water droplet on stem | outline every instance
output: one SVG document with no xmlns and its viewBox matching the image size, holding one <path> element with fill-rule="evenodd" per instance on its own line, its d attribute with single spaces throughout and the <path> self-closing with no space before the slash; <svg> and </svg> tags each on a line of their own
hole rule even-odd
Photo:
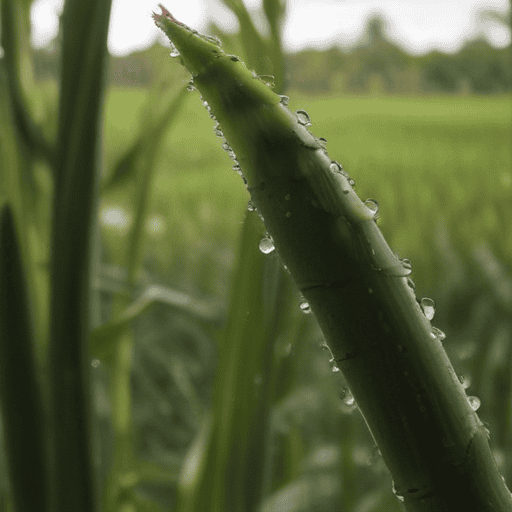
<svg viewBox="0 0 512 512">
<path fill-rule="evenodd" d="M 423 313 L 428 320 L 432 320 L 434 318 L 435 312 L 435 304 L 433 300 L 429 298 L 422 298 L 420 302 L 421 310 L 422 308 Z"/>
<path fill-rule="evenodd" d="M 375 219 L 378 214 L 379 210 L 379 205 L 377 201 L 373 199 L 367 199 L 364 203 L 365 206 L 369 209 Z"/>
<path fill-rule="evenodd" d="M 481 406 L 481 402 L 479 398 L 475 396 L 469 396 L 468 399 L 470 406 L 473 410 L 473 411 L 477 411 L 480 407 Z"/>
<path fill-rule="evenodd" d="M 443 331 L 438 328 L 433 326 L 432 329 L 432 335 L 440 341 L 444 341 L 442 340 L 446 339 L 446 335 Z"/>
<path fill-rule="evenodd" d="M 297 110 L 295 114 L 296 114 L 298 123 L 306 127 L 311 125 L 312 124 L 308 113 L 304 110 Z"/>
<path fill-rule="evenodd" d="M 355 405 L 355 399 L 352 394 L 349 388 L 347 387 L 343 387 L 345 388 L 342 388 L 339 394 L 339 395 L 342 400 L 346 405 L 351 406 Z"/>
<path fill-rule="evenodd" d="M 307 314 L 311 313 L 311 309 L 309 303 L 304 299 L 302 299 L 299 306 L 301 312 L 305 314 Z"/>
<path fill-rule="evenodd" d="M 266 236 L 260 240 L 259 247 L 260 251 L 264 254 L 268 254 L 275 250 L 275 246 L 273 241 L 271 237 L 270 236 Z"/>
</svg>

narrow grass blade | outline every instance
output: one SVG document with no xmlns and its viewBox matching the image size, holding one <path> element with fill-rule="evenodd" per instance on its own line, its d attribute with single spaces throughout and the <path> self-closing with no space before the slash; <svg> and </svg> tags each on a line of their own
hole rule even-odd
<svg viewBox="0 0 512 512">
<path fill-rule="evenodd" d="M 176 20 L 163 8 L 163 15 L 154 14 L 156 23 L 170 38 L 181 54 L 181 61 L 194 76 L 194 83 L 216 117 L 242 168 L 248 189 L 283 260 L 316 316 L 338 366 L 342 371 L 377 443 L 394 480 L 394 490 L 408 511 L 468 510 L 485 512 L 511 510 L 512 498 L 497 469 L 488 444 L 488 434 L 465 393 L 441 344 L 430 323 L 431 312 L 424 313 L 413 292 L 409 263 L 399 259 L 388 246 L 376 223 L 376 202 L 362 202 L 352 188 L 352 182 L 340 165 L 329 157 L 322 144 L 308 131 L 309 117 L 303 110 L 293 114 L 270 89 L 239 61 L 223 53 L 219 47 Z"/>
<path fill-rule="evenodd" d="M 286 352 L 285 347 L 294 341 L 286 332 L 282 320 L 289 317 L 290 309 L 295 305 L 279 299 L 287 296 L 289 282 L 279 266 L 279 261 L 263 255 L 254 245 L 254 239 L 263 237 L 264 228 L 255 213 L 248 213 L 243 226 L 237 267 L 234 278 L 227 325 L 219 339 L 219 367 L 217 373 L 213 410 L 198 438 L 198 443 L 192 450 L 182 476 L 180 511 L 187 512 L 206 510 L 219 511 L 257 510 L 265 494 L 268 474 L 271 470 L 267 448 L 270 444 L 270 415 L 278 390 L 286 389 L 286 377 L 279 371 Z M 277 382 L 278 377 L 282 377 L 281 386 Z"/>
<path fill-rule="evenodd" d="M 17 512 L 45 511 L 49 510 L 48 494 L 49 475 L 42 394 L 38 380 L 34 354 L 34 340 L 30 307 L 19 242 L 16 232 L 12 209 L 7 204 L 0 209 L 0 396 L 4 433 L 4 446 L 7 454 L 10 485 L 14 507 Z"/>
<path fill-rule="evenodd" d="M 240 24 L 240 36 L 247 59 L 250 63 L 258 69 L 267 71 L 268 68 L 267 53 L 261 49 L 266 47 L 267 43 L 257 30 L 244 3 L 239 0 L 224 0 L 224 3 L 233 10 Z"/>
<path fill-rule="evenodd" d="M 90 360 L 88 355 L 91 246 L 95 221 L 100 155 L 101 127 L 105 68 L 107 53 L 106 45 L 111 5 L 111 0 L 96 0 L 85 2 L 78 0 L 68 0 L 64 6 L 63 20 L 62 71 L 60 86 L 60 103 L 54 200 L 51 275 L 51 296 L 49 366 L 54 467 L 52 497 L 52 512 L 91 512 L 97 509 L 96 495 L 91 456 L 91 440 L 89 384 Z"/>
<path fill-rule="evenodd" d="M 284 53 L 282 49 L 281 31 L 282 23 L 286 10 L 286 0 L 263 0 L 263 7 L 270 29 L 269 52 L 273 68 L 272 73 L 275 77 L 275 89 L 278 93 L 283 94 L 285 87 L 285 62 Z"/>
</svg>

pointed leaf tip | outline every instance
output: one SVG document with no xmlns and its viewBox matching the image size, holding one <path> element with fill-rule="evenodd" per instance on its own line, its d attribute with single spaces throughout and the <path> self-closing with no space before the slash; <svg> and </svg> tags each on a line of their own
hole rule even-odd
<svg viewBox="0 0 512 512">
<path fill-rule="evenodd" d="M 161 9 L 161 13 L 160 14 L 155 12 L 152 13 L 152 16 L 155 22 L 155 23 L 159 28 L 163 29 L 163 25 L 162 22 L 163 18 L 167 18 L 174 23 L 175 23 L 181 26 L 185 26 L 184 24 L 180 22 L 175 18 L 172 15 L 162 4 L 158 4 L 159 8 Z"/>
<path fill-rule="evenodd" d="M 172 18 L 173 18 L 171 14 L 162 4 L 158 4 L 162 12 L 162 15 L 165 16 Z"/>
</svg>

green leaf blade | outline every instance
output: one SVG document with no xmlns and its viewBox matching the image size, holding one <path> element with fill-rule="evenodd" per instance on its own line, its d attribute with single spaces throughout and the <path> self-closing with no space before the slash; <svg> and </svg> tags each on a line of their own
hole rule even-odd
<svg viewBox="0 0 512 512">
<path fill-rule="evenodd" d="M 43 512 L 49 510 L 48 472 L 49 468 L 45 440 L 44 410 L 34 353 L 34 339 L 30 306 L 21 255 L 21 250 L 15 228 L 13 212 L 9 205 L 4 205 L 0 212 L 0 395 L 4 432 L 4 445 L 7 452 L 11 491 L 16 510 L 22 511 L 39 510 Z"/>
</svg>

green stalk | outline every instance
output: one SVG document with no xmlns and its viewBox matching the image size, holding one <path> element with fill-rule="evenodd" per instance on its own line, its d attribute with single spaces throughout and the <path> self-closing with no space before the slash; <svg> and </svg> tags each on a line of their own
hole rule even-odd
<svg viewBox="0 0 512 512">
<path fill-rule="evenodd" d="M 386 242 L 375 221 L 376 203 L 363 203 L 352 188 L 351 181 L 339 164 L 330 158 L 320 142 L 307 130 L 308 116 L 304 113 L 292 114 L 283 101 L 237 59 L 226 54 L 213 42 L 178 22 L 162 7 L 162 14 L 154 14 L 157 25 L 167 34 L 181 54 L 180 59 L 193 75 L 194 83 L 216 117 L 242 168 L 248 189 L 283 260 L 316 316 L 337 365 L 343 372 L 394 480 L 395 492 L 409 512 L 458 511 L 484 512 L 512 510 L 512 498 L 497 469 L 488 445 L 488 432 L 473 409 L 442 346 L 439 333 L 433 329 L 424 311 L 431 317 L 426 303 L 421 308 L 409 278 L 410 264 L 397 258 Z"/>
<path fill-rule="evenodd" d="M 29 92 L 34 86 L 31 80 L 31 67 L 29 59 L 29 34 L 28 11 L 20 3 L 13 0 L 5 0 L 0 3 L 0 44 L 6 53 L 0 63 L 0 193 L 4 193 L 14 213 L 30 299 L 33 304 L 33 315 L 36 340 L 43 345 L 47 339 L 47 279 L 37 268 L 41 250 L 40 246 L 44 230 L 36 207 L 38 198 L 35 192 L 33 169 L 33 162 L 36 152 L 34 134 L 28 126 L 35 126 L 26 101 Z"/>
<path fill-rule="evenodd" d="M 97 183 L 100 172 L 102 110 L 104 93 L 104 75 L 107 53 L 106 45 L 111 5 L 111 0 L 96 0 L 85 2 L 78 0 L 68 0 L 64 6 L 63 20 L 62 73 L 60 83 L 59 125 L 54 193 L 51 274 L 49 362 L 49 376 L 51 399 L 53 469 L 52 512 L 94 512 L 97 504 L 91 449 L 90 394 L 89 386 L 90 362 L 88 343 L 90 328 L 90 286 L 92 243 L 96 222 Z"/>
<path fill-rule="evenodd" d="M 14 508 L 17 512 L 28 512 L 36 510 L 43 512 L 49 510 L 48 494 L 48 463 L 45 440 L 45 426 L 42 396 L 34 354 L 34 331 L 25 275 L 24 275 L 20 244 L 17 236 L 12 208 L 8 205 L 3 205 L 0 213 L 0 394 L 4 432 L 4 446 L 7 456 L 10 486 Z"/>
</svg>

